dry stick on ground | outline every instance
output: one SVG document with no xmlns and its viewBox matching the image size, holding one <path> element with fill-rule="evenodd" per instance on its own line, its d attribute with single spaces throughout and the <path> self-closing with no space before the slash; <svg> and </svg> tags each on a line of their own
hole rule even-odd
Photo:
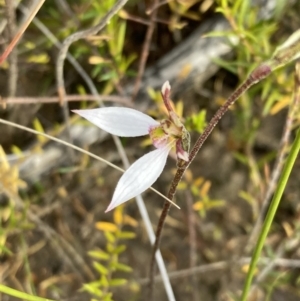
<svg viewBox="0 0 300 301">
<path fill-rule="evenodd" d="M 235 91 L 227 100 L 223 106 L 219 108 L 217 112 L 212 118 L 204 130 L 201 136 L 199 137 L 191 151 L 189 157 L 189 161 L 182 166 L 178 168 L 174 177 L 171 184 L 169 191 L 167 195 L 168 199 L 173 200 L 175 194 L 179 183 L 185 171 L 189 166 L 194 159 L 200 149 L 216 125 L 232 104 L 244 93 L 253 85 L 257 83 L 268 76 L 272 71 L 270 67 L 266 64 L 262 64 L 252 72 L 246 81 L 239 86 Z M 149 282 L 149 300 L 152 300 L 153 290 L 153 282 L 155 271 L 155 264 L 154 260 L 155 254 L 160 244 L 161 234 L 166 217 L 170 208 L 170 204 L 165 202 L 158 223 L 156 233 L 156 238 L 154 246 L 152 251 L 150 263 Z"/>
<path fill-rule="evenodd" d="M 192 194 L 190 190 L 186 190 L 185 193 L 187 205 L 187 215 L 188 213 L 187 220 L 188 225 L 189 245 L 189 257 L 190 263 L 189 261 L 190 268 L 196 267 L 197 263 L 197 244 L 196 223 L 196 218 L 195 213 L 193 209 L 193 199 Z M 192 274 L 191 277 L 192 293 L 193 299 L 194 301 L 198 301 L 199 299 L 199 292 L 197 282 L 197 278 L 196 274 Z"/>
<path fill-rule="evenodd" d="M 40 1 L 32 10 L 25 23 L 24 23 L 16 34 L 11 42 L 0 57 L 0 64 L 2 64 L 8 56 L 20 39 L 22 35 L 29 25 L 45 1 L 46 0 L 40 0 Z"/>
<path fill-rule="evenodd" d="M 300 64 L 298 63 L 295 67 L 295 81 L 293 101 L 290 105 L 288 114 L 286 120 L 285 126 L 283 131 L 283 135 L 280 142 L 279 153 L 274 166 L 269 184 L 263 200 L 262 206 L 258 217 L 246 245 L 245 252 L 248 253 L 251 251 L 256 240 L 262 225 L 263 219 L 267 210 L 270 200 L 274 191 L 276 187 L 277 182 L 282 170 L 284 161 L 286 154 L 293 125 L 293 121 L 300 104 Z"/>
<path fill-rule="evenodd" d="M 150 26 L 150 21 L 146 20 L 143 18 L 133 15 L 132 15 L 127 12 L 123 11 L 122 13 L 122 17 L 123 19 L 133 21 L 133 22 L 142 24 L 148 26 Z M 170 22 L 166 20 L 162 20 L 162 19 L 157 18 L 154 20 L 156 23 L 167 24 L 165 25 L 170 25 Z"/>
<path fill-rule="evenodd" d="M 18 57 L 17 48 L 15 47 L 11 52 L 10 56 L 8 58 L 9 65 L 8 74 L 8 95 L 11 96 L 15 96 L 16 92 L 18 75 L 18 64 L 17 66 Z M 12 40 L 15 34 L 16 30 L 15 4 L 15 0 L 5 0 L 6 7 L 7 29 L 9 40 Z"/>
<path fill-rule="evenodd" d="M 65 101 L 69 102 L 82 101 L 99 101 L 106 102 L 104 101 L 120 103 L 130 107 L 132 107 L 132 103 L 128 97 L 123 97 L 116 95 L 103 95 L 98 96 L 92 95 L 66 95 L 65 97 Z M 7 104 L 26 104 L 49 103 L 59 103 L 59 99 L 57 95 L 53 97 L 9 97 L 0 99 L 0 106 L 2 101 L 3 102 Z"/>
<path fill-rule="evenodd" d="M 60 103 L 62 104 L 64 120 L 65 121 L 68 134 L 68 138 L 70 142 L 72 141 L 70 131 L 70 126 L 69 117 L 70 115 L 68 107 L 68 103 L 64 101 L 65 93 L 66 95 L 65 89 L 63 73 L 64 62 L 67 55 L 68 50 L 71 44 L 83 38 L 96 34 L 103 29 L 110 20 L 125 4 L 129 0 L 118 0 L 116 4 L 112 8 L 102 19 L 99 24 L 95 25 L 95 26 L 88 29 L 77 32 L 71 35 L 65 39 L 59 52 L 58 57 L 56 63 L 56 69 L 57 91 L 60 99 Z M 73 157 L 73 152 L 68 147 L 68 151 L 70 152 L 71 160 Z"/>
<path fill-rule="evenodd" d="M 163 5 L 168 4 L 169 0 L 163 0 L 165 1 L 161 1 L 157 3 L 158 4 L 151 6 L 153 7 L 149 9 L 145 12 L 148 14 L 150 14 L 155 10 L 156 10 Z"/>
<path fill-rule="evenodd" d="M 179 270 L 177 271 L 169 272 L 169 278 L 172 280 L 184 278 L 197 274 L 202 274 L 226 269 L 232 265 L 232 261 L 221 261 L 217 262 L 195 266 L 191 268 Z M 300 259 L 295 259 L 277 258 L 261 257 L 259 261 L 260 264 L 268 264 L 272 263 L 275 267 L 290 268 L 300 268 Z M 239 266 L 243 266 L 250 263 L 251 259 L 250 257 L 243 257 L 235 261 Z M 144 278 L 137 281 L 139 284 L 144 286 L 149 284 L 149 278 Z M 160 275 L 156 275 L 154 279 L 154 283 L 160 283 L 162 280 Z"/>
<path fill-rule="evenodd" d="M 150 24 L 148 27 L 145 39 L 142 50 L 142 52 L 139 64 L 138 72 L 134 88 L 132 95 L 132 100 L 134 101 L 138 93 L 141 84 L 141 80 L 144 73 L 147 60 L 149 53 L 150 46 L 153 34 L 155 27 L 155 20 L 157 15 L 157 11 L 156 9 L 151 11 Z M 159 2 L 158 0 L 154 0 L 153 6 L 156 7 Z"/>
</svg>

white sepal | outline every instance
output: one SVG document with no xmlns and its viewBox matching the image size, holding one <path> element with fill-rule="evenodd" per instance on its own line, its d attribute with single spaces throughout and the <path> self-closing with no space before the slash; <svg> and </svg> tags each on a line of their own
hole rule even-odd
<svg viewBox="0 0 300 301">
<path fill-rule="evenodd" d="M 162 172 L 166 162 L 170 148 L 171 147 L 167 146 L 162 148 L 152 151 L 143 156 L 130 166 L 125 172 L 120 179 L 118 183 L 114 193 L 113 198 L 106 211 L 107 212 L 111 210 L 117 206 L 123 203 L 140 194 L 151 186 L 155 182 Z"/>
<path fill-rule="evenodd" d="M 72 110 L 100 128 L 106 131 L 111 134 L 123 137 L 133 137 L 147 135 L 151 126 L 156 126 L 160 124 L 149 116 L 143 113 L 136 110 L 130 108 L 118 107 L 108 107 L 104 108 L 84 110 Z"/>
</svg>

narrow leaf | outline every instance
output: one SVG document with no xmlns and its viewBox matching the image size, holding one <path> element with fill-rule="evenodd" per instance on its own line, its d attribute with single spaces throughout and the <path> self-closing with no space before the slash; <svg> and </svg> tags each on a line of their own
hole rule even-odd
<svg viewBox="0 0 300 301">
<path fill-rule="evenodd" d="M 109 271 L 108 270 L 106 267 L 98 262 L 93 262 L 93 265 L 96 270 L 102 275 L 107 275 Z"/>
<path fill-rule="evenodd" d="M 128 281 L 125 279 L 119 279 L 115 278 L 117 279 L 113 279 L 109 281 L 109 285 L 112 286 L 121 286 L 125 285 Z"/>
<path fill-rule="evenodd" d="M 115 232 L 119 229 L 118 228 L 115 224 L 108 222 L 97 222 L 95 225 L 95 227 L 99 230 L 106 232 Z"/>
</svg>

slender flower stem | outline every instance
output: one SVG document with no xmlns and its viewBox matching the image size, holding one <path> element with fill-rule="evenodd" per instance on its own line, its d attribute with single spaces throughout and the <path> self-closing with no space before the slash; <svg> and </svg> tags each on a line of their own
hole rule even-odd
<svg viewBox="0 0 300 301">
<path fill-rule="evenodd" d="M 245 82 L 240 85 L 227 100 L 223 106 L 219 108 L 219 109 L 209 122 L 201 136 L 197 140 L 189 155 L 189 161 L 185 163 L 177 169 L 176 173 L 172 181 L 169 191 L 167 195 L 168 199 L 172 200 L 176 192 L 177 187 L 185 171 L 189 166 L 196 156 L 203 144 L 206 140 L 214 128 L 222 117 L 227 111 L 232 104 L 253 85 L 257 83 L 268 76 L 273 70 L 266 64 L 262 64 L 253 71 Z M 150 261 L 149 280 L 149 291 L 148 300 L 152 301 L 154 279 L 155 269 L 155 254 L 158 249 L 160 242 L 162 230 L 168 213 L 170 208 L 170 203 L 165 202 L 159 219 L 157 228 L 156 233 L 156 239 L 153 247 Z"/>
<path fill-rule="evenodd" d="M 272 223 L 279 204 L 284 190 L 285 188 L 293 166 L 298 155 L 300 148 L 300 130 L 298 130 L 297 135 L 290 152 L 286 163 L 278 183 L 278 185 L 271 203 L 257 243 L 254 251 L 252 257 L 250 265 L 244 286 L 243 292 L 241 297 L 241 301 L 246 301 L 250 288 L 255 271 L 256 266 L 262 250 L 265 240 L 270 229 Z"/>
</svg>

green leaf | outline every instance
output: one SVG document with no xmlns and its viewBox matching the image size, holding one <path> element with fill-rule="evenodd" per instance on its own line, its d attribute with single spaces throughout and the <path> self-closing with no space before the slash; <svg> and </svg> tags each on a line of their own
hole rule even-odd
<svg viewBox="0 0 300 301">
<path fill-rule="evenodd" d="M 126 245 L 123 244 L 118 246 L 113 250 L 113 254 L 119 254 L 123 253 L 126 249 Z"/>
<path fill-rule="evenodd" d="M 114 268 L 117 270 L 125 272 L 132 272 L 132 268 L 130 266 L 120 263 L 114 263 Z"/>
<path fill-rule="evenodd" d="M 137 55 L 133 53 L 131 54 L 130 54 L 127 58 L 123 60 L 124 62 L 123 72 L 124 70 L 125 72 L 137 57 Z"/>
<path fill-rule="evenodd" d="M 214 57 L 213 59 L 212 57 L 212 61 L 218 65 L 229 71 L 234 74 L 238 73 L 237 72 L 236 67 L 232 63 L 219 58 Z"/>
<path fill-rule="evenodd" d="M 103 276 L 102 274 L 100 282 L 103 287 L 109 287 L 109 283 L 107 278 L 104 274 Z"/>
<path fill-rule="evenodd" d="M 256 199 L 249 193 L 247 191 L 241 190 L 238 195 L 240 196 L 238 197 L 240 197 L 246 201 L 251 205 L 253 205 L 255 203 Z"/>
<path fill-rule="evenodd" d="M 109 272 L 107 268 L 105 266 L 98 262 L 93 262 L 93 267 L 102 275 L 107 275 Z"/>
<path fill-rule="evenodd" d="M 246 165 L 248 164 L 249 158 L 245 155 L 241 153 L 237 152 L 234 152 L 233 154 L 236 159 L 240 162 Z"/>
<path fill-rule="evenodd" d="M 113 279 L 109 281 L 109 285 L 112 286 L 122 286 L 126 284 L 127 284 L 128 281 L 125 279 L 119 278 L 119 279 L 117 278 L 115 279 Z"/>
<path fill-rule="evenodd" d="M 198 132 L 198 133 L 202 133 L 206 125 L 206 112 L 205 110 L 201 110 L 199 113 L 191 115 L 191 116 L 187 118 L 186 123 L 187 128 L 188 126 L 188 130 L 194 130 Z"/>
<path fill-rule="evenodd" d="M 114 70 L 107 72 L 103 74 L 100 76 L 99 76 L 98 80 L 101 81 L 105 81 L 113 79 L 118 78 L 118 76 L 115 70 Z"/>
<path fill-rule="evenodd" d="M 53 301 L 50 299 L 44 298 L 36 296 L 31 295 L 24 292 L 19 291 L 11 288 L 4 285 L 0 284 L 0 292 L 1 292 L 7 295 L 15 297 L 21 299 L 31 301 Z"/>
<path fill-rule="evenodd" d="M 97 77 L 101 72 L 103 67 L 103 66 L 104 65 L 101 64 L 97 65 L 92 69 L 91 76 L 93 78 Z"/>
<path fill-rule="evenodd" d="M 91 250 L 93 251 L 89 251 L 88 254 L 90 256 L 93 258 L 104 260 L 109 260 L 110 256 L 110 255 L 102 250 Z"/>
<path fill-rule="evenodd" d="M 149 97 L 153 100 L 157 100 L 158 96 L 158 93 L 151 87 L 147 87 L 147 93 Z"/>
<path fill-rule="evenodd" d="M 278 95 L 276 93 L 272 93 L 268 98 L 267 101 L 264 106 L 263 112 L 263 116 L 269 115 L 268 114 L 269 112 L 274 103 L 278 100 Z"/>
<path fill-rule="evenodd" d="M 117 54 L 121 54 L 123 50 L 124 46 L 125 37 L 126 33 L 126 22 L 122 21 L 120 21 L 119 24 L 118 32 L 117 43 Z"/>
<path fill-rule="evenodd" d="M 33 128 L 37 131 L 42 133 L 46 133 L 45 132 L 42 125 L 38 119 L 36 117 L 33 121 Z M 37 136 L 37 139 L 42 143 L 47 141 L 47 138 L 43 137 L 45 136 Z"/>
<path fill-rule="evenodd" d="M 115 247 L 116 248 L 114 244 L 108 242 L 106 245 L 106 249 L 109 254 L 111 254 L 115 251 Z"/>
<path fill-rule="evenodd" d="M 105 236 L 108 242 L 113 243 L 114 243 L 116 239 L 114 235 L 115 234 L 113 234 L 110 232 L 104 232 L 104 236 Z"/>
<path fill-rule="evenodd" d="M 103 296 L 103 292 L 102 290 L 98 288 L 93 285 L 89 284 L 83 284 L 82 290 L 90 293 L 91 294 L 98 295 L 96 296 L 101 297 Z"/>
<path fill-rule="evenodd" d="M 249 0 L 242 0 L 237 14 L 235 15 L 238 16 L 238 24 L 241 28 L 248 25 L 250 25 L 245 22 L 246 21 L 248 20 L 247 16 L 249 15 L 250 11 L 250 5 Z"/>
<path fill-rule="evenodd" d="M 116 236 L 120 239 L 133 239 L 137 236 L 136 235 L 134 232 L 126 231 L 122 231 L 124 232 L 117 233 Z"/>
<path fill-rule="evenodd" d="M 110 292 L 106 294 L 105 297 L 101 300 L 106 301 L 113 301 L 112 297 L 112 293 Z"/>
</svg>

